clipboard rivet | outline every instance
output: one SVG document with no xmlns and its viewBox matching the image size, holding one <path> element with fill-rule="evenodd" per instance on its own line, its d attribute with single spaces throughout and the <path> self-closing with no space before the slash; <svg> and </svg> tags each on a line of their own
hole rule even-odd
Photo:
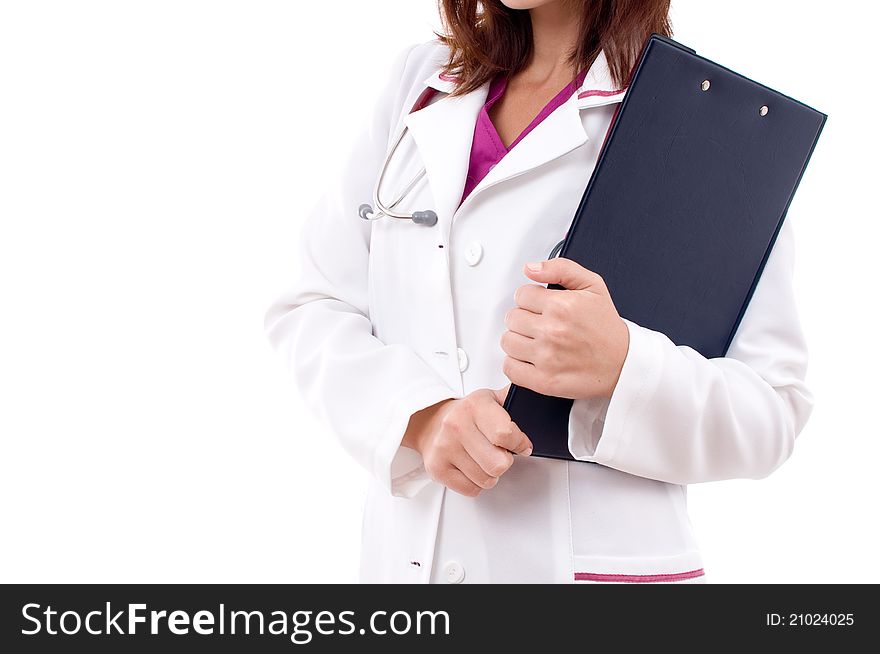
<svg viewBox="0 0 880 654">
<path fill-rule="evenodd" d="M 769 107 L 765 105 L 760 108 L 759 112 L 761 117 L 766 117 L 769 113 Z"/>
<path fill-rule="evenodd" d="M 701 88 L 704 92 L 709 90 L 712 83 L 708 80 L 704 80 L 701 85 Z"/>
</svg>

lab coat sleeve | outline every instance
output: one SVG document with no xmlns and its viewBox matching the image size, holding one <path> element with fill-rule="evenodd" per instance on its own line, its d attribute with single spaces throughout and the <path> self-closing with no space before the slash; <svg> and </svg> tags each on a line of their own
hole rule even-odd
<svg viewBox="0 0 880 654">
<path fill-rule="evenodd" d="M 374 181 L 384 160 L 392 128 L 397 123 L 416 81 L 407 79 L 415 74 L 406 67 L 410 49 L 399 56 L 371 119 L 353 147 L 343 171 L 307 217 L 299 243 L 299 271 L 294 284 L 272 303 L 264 318 L 267 336 L 289 369 L 304 400 L 335 432 L 347 452 L 396 496 L 412 496 L 430 482 L 418 453 L 400 445 L 411 414 L 456 395 L 410 346 L 384 344 L 372 334 L 368 294 L 368 262 L 371 224 L 357 217 L 358 205 L 371 201 Z"/>
<path fill-rule="evenodd" d="M 791 223 L 786 220 L 726 357 L 708 360 L 689 347 L 675 345 L 664 335 L 627 321 L 631 342 L 618 384 L 610 400 L 576 400 L 570 416 L 569 446 L 576 459 L 594 462 L 638 476 L 678 484 L 741 478 L 764 478 L 789 458 L 797 437 L 812 411 L 812 397 L 804 382 L 807 365 L 807 351 L 797 314 L 792 286 L 794 247 Z"/>
</svg>

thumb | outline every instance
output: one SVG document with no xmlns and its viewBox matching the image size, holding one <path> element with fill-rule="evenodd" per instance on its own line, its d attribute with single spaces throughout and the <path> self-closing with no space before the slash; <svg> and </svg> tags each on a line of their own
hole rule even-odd
<svg viewBox="0 0 880 654">
<path fill-rule="evenodd" d="M 557 284 L 569 290 L 597 290 L 604 287 L 604 283 L 600 275 L 587 269 L 571 260 L 563 258 L 555 258 L 547 261 L 526 264 L 524 271 L 525 275 L 533 281 L 545 284 Z"/>
<path fill-rule="evenodd" d="M 503 406 L 505 402 L 510 388 L 510 384 L 509 384 L 501 389 L 493 389 L 492 392 L 496 400 L 499 405 Z"/>
</svg>

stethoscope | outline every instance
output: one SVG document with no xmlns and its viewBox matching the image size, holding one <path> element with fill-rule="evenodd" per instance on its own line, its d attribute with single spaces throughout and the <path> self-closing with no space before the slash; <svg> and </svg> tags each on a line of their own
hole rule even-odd
<svg viewBox="0 0 880 654">
<path fill-rule="evenodd" d="M 416 211 L 409 213 L 402 213 L 394 210 L 426 175 L 426 168 L 422 168 L 397 197 L 387 207 L 380 198 L 381 187 L 393 157 L 409 130 L 405 124 L 386 156 L 373 191 L 373 205 L 366 203 L 359 205 L 358 214 L 360 218 L 369 221 L 376 220 L 384 216 L 395 219 L 411 221 L 415 224 L 431 227 L 438 223 L 438 215 L 433 210 Z M 413 113 L 426 107 L 439 92 L 429 86 L 420 94 L 409 113 Z M 603 150 L 618 112 L 615 112 L 601 148 Z M 558 256 L 564 243 L 562 240 L 553 250 L 549 258 Z"/>
<path fill-rule="evenodd" d="M 423 166 L 416 175 L 387 207 L 381 200 L 380 195 L 382 185 L 391 161 L 409 129 L 405 124 L 395 142 L 387 153 L 372 195 L 373 205 L 366 203 L 359 205 L 358 214 L 360 218 L 370 221 L 376 220 L 384 216 L 395 219 L 404 220 L 410 220 L 415 224 L 430 227 L 436 225 L 438 218 L 437 214 L 432 210 L 416 211 L 409 213 L 402 213 L 394 210 L 425 176 L 427 171 Z M 430 87 L 425 89 L 413 105 L 410 114 L 426 107 L 438 92 Z"/>
<path fill-rule="evenodd" d="M 408 127 L 404 126 L 386 156 L 373 191 L 373 205 L 366 203 L 359 205 L 358 214 L 360 218 L 369 221 L 376 220 L 384 216 L 395 219 L 404 220 L 410 220 L 415 224 L 430 227 L 436 225 L 438 218 L 437 214 L 431 210 L 417 211 L 410 213 L 402 213 L 394 210 L 400 203 L 426 175 L 426 168 L 422 168 L 397 197 L 387 207 L 381 200 L 380 193 L 386 172 L 395 153 L 408 131 Z M 434 89 L 429 87 L 419 96 L 410 112 L 415 112 L 427 106 L 438 92 Z M 548 258 L 558 257 L 565 243 L 564 239 L 553 248 Z M 373 209 L 378 208 L 378 212 Z"/>
</svg>

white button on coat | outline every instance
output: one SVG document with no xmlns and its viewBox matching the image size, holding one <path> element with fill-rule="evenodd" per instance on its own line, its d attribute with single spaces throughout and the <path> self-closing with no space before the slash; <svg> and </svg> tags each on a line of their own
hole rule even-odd
<svg viewBox="0 0 880 654">
<path fill-rule="evenodd" d="M 480 242 L 476 241 L 473 241 L 466 246 L 464 256 L 466 263 L 470 266 L 477 266 L 482 259 L 484 250 Z"/>
<path fill-rule="evenodd" d="M 461 564 L 455 561 L 451 561 L 445 565 L 444 572 L 446 582 L 450 584 L 459 584 L 465 579 L 465 569 Z"/>
<path fill-rule="evenodd" d="M 459 368 L 460 372 L 464 372 L 468 369 L 469 365 L 469 359 L 467 353 L 462 348 L 458 348 L 457 352 Z"/>
</svg>

